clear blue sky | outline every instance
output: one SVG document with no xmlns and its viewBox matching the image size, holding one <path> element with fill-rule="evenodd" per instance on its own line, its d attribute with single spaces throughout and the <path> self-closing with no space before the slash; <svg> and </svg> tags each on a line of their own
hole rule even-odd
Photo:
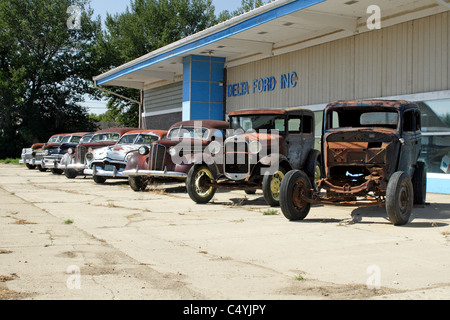
<svg viewBox="0 0 450 320">
<path fill-rule="evenodd" d="M 94 11 L 94 17 L 100 15 L 103 22 L 106 16 L 106 13 L 114 14 L 123 12 L 130 3 L 130 0 L 91 0 L 90 6 Z M 233 11 L 241 6 L 241 0 L 212 0 L 213 4 L 215 7 L 215 12 L 217 16 L 221 11 L 226 10 Z M 106 112 L 106 107 L 104 102 L 96 101 L 87 101 L 84 105 L 90 109 L 89 112 L 90 113 L 100 114 Z"/>
<path fill-rule="evenodd" d="M 123 12 L 130 3 L 130 0 L 91 0 L 91 6 L 94 10 L 94 16 L 101 15 L 103 20 L 107 12 L 111 14 Z M 216 8 L 215 12 L 217 16 L 221 11 L 226 10 L 232 11 L 236 9 L 241 6 L 241 0 L 212 0 L 213 4 Z"/>
</svg>

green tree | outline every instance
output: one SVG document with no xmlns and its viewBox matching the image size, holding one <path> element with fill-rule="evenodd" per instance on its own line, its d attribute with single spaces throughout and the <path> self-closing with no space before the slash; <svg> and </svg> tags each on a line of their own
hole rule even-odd
<svg viewBox="0 0 450 320">
<path fill-rule="evenodd" d="M 57 133 L 94 130 L 94 124 L 90 121 L 86 110 L 78 104 L 84 100 L 84 94 L 93 93 L 91 83 L 92 75 L 98 73 L 100 65 L 93 55 L 92 48 L 101 29 L 100 19 L 92 20 L 92 10 L 86 6 L 86 0 L 0 0 L 0 158 L 19 156 L 21 148 L 38 141 L 46 141 L 51 134 Z M 80 28 L 72 30 L 68 22 L 70 16 L 66 11 L 73 4 L 82 10 Z"/>
<path fill-rule="evenodd" d="M 230 19 L 241 14 L 242 14 L 259 7 L 263 5 L 265 3 L 261 0 L 241 0 L 241 7 L 231 12 L 227 10 L 220 12 L 217 18 L 217 22 L 222 22 Z"/>
<path fill-rule="evenodd" d="M 104 57 L 102 61 L 108 61 L 111 69 L 130 61 L 164 46 L 214 25 L 216 20 L 211 0 L 132 0 L 129 7 L 122 14 L 108 15 L 105 21 L 106 29 L 98 43 L 97 52 Z M 105 94 L 109 99 L 107 104 L 109 116 L 122 125 L 132 127 L 138 127 L 138 105 L 110 94 Z M 112 87 L 108 87 L 109 90 L 137 101 L 140 99 L 140 91 L 135 89 Z"/>
</svg>

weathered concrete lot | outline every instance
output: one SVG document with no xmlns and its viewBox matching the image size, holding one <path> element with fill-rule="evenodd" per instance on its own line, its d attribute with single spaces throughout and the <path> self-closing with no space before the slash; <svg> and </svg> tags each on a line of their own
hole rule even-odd
<svg viewBox="0 0 450 320">
<path fill-rule="evenodd" d="M 277 215 L 265 215 L 270 208 L 265 203 L 260 192 L 250 196 L 240 191 L 217 193 L 213 203 L 198 205 L 190 200 L 182 185 L 159 186 L 154 190 L 139 193 L 133 192 L 125 182 L 109 180 L 105 185 L 97 185 L 89 178 L 68 179 L 64 177 L 12 165 L 0 165 L 0 299 L 299 299 L 450 299 L 450 197 L 446 195 L 428 194 L 429 205 L 414 209 L 412 221 L 407 226 L 397 227 L 390 224 L 382 208 L 314 207 L 304 222 L 288 222 L 277 207 Z M 379 279 L 380 289 L 367 289 L 367 283 Z"/>
</svg>

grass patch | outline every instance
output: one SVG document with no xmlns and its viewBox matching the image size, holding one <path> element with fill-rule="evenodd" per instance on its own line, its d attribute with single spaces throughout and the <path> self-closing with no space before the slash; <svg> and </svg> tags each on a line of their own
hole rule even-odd
<svg viewBox="0 0 450 320">
<path fill-rule="evenodd" d="M 66 219 L 64 222 L 64 224 L 72 224 L 74 221 L 71 219 Z"/>
<path fill-rule="evenodd" d="M 277 215 L 278 213 L 278 211 L 274 209 L 270 209 L 265 211 L 264 210 L 263 215 Z"/>
<path fill-rule="evenodd" d="M 0 163 L 5 164 L 12 164 L 19 165 L 19 160 L 21 159 L 17 158 L 16 159 L 14 158 L 5 158 L 7 159 L 2 159 L 1 158 Z"/>
</svg>

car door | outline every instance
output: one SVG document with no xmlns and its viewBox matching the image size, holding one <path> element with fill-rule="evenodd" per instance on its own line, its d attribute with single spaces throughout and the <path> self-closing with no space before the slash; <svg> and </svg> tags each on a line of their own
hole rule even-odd
<svg viewBox="0 0 450 320">
<path fill-rule="evenodd" d="M 403 171 L 408 173 L 412 178 L 413 171 L 417 158 L 418 152 L 420 152 L 420 147 L 419 143 L 420 137 L 420 132 L 421 131 L 417 132 L 416 119 L 416 110 L 411 109 L 404 112 L 403 114 L 401 136 L 400 140 L 401 142 L 399 162 L 398 167 L 398 171 Z"/>
</svg>

